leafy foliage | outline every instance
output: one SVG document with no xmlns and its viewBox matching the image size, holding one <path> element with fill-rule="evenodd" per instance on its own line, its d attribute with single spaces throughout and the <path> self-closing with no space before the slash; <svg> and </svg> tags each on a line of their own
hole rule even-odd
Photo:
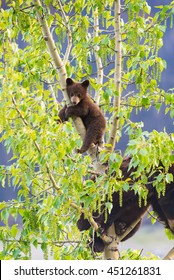
<svg viewBox="0 0 174 280">
<path fill-rule="evenodd" d="M 109 170 L 108 175 L 100 175 L 94 183 L 90 178 L 91 164 L 91 158 L 86 155 L 82 157 L 74 152 L 75 148 L 81 144 L 79 137 L 71 122 L 64 124 L 57 124 L 57 111 L 61 106 L 55 99 L 61 100 L 62 96 L 59 75 L 55 68 L 46 47 L 47 37 L 43 38 L 40 26 L 36 18 L 36 7 L 28 0 L 8 1 L 6 9 L 1 8 L 0 19 L 1 24 L 0 43 L 1 56 L 0 67 L 1 86 L 0 91 L 0 139 L 8 154 L 12 155 L 8 165 L 0 167 L 0 179 L 3 187 L 9 186 L 17 190 L 17 195 L 13 200 L 0 203 L 2 225 L 0 233 L 0 238 L 3 244 L 3 249 L 0 255 L 0 259 L 31 259 L 31 247 L 41 247 L 46 259 L 50 255 L 55 259 L 88 259 L 95 258 L 83 244 L 87 237 L 88 233 L 84 233 L 82 242 L 81 236 L 76 227 L 76 221 L 81 213 L 71 206 L 74 202 L 79 208 L 83 202 L 86 215 L 97 207 L 100 208 L 101 201 L 108 195 L 107 208 L 111 208 L 111 195 L 113 191 L 120 191 L 120 204 L 122 191 L 127 191 L 129 187 L 129 182 L 121 181 L 121 174 L 119 168 L 123 158 L 114 151 L 111 155 L 106 151 L 101 152 L 101 162 L 109 161 Z M 119 113 L 119 132 L 116 137 L 118 143 L 124 130 L 129 136 L 129 141 L 126 153 L 133 155 L 131 165 L 138 168 L 135 177 L 142 176 L 134 188 L 142 198 L 146 200 L 146 193 L 143 187 L 147 180 L 146 174 L 161 163 L 166 167 L 157 178 L 154 184 L 160 194 L 165 192 L 165 184 L 173 181 L 173 177 L 168 171 L 169 166 L 174 160 L 172 153 L 174 149 L 174 135 L 155 131 L 149 132 L 143 131 L 143 123 L 133 123 L 129 118 L 134 107 L 138 113 L 142 108 L 149 109 L 152 105 L 159 111 L 163 103 L 166 107 L 166 112 L 172 119 L 174 115 L 174 100 L 173 89 L 166 92 L 158 87 L 162 71 L 167 67 L 166 62 L 157 55 L 163 44 L 163 37 L 168 21 L 173 24 L 173 1 L 168 5 L 158 6 L 155 14 L 151 16 L 151 8 L 145 0 L 126 0 L 122 5 L 123 11 L 121 23 L 123 61 L 121 109 Z M 38 9 L 44 14 L 59 53 L 66 64 L 67 76 L 73 76 L 77 81 L 89 77 L 91 85 L 91 94 L 95 97 L 100 91 L 100 103 L 107 116 L 114 116 L 116 109 L 112 105 L 113 99 L 117 94 L 114 82 L 114 73 L 116 69 L 114 63 L 115 50 L 114 35 L 114 22 L 113 1 L 84 0 L 70 1 L 45 1 L 43 6 Z M 103 84 L 98 83 L 97 76 L 98 69 L 95 57 L 96 52 L 101 60 L 104 76 Z M 95 35 L 95 19 L 97 15 L 99 22 L 99 33 Z M 113 170 L 117 170 L 117 177 L 112 179 L 111 175 Z M 108 117 L 108 132 L 110 128 L 110 117 Z M 68 46 L 72 45 L 68 54 Z"/>
<path fill-rule="evenodd" d="M 121 259 L 124 260 L 159 260 L 159 258 L 151 253 L 146 253 L 146 255 L 144 256 L 140 255 L 142 254 L 142 251 L 138 250 L 134 250 L 128 249 L 127 251 L 123 251 L 122 254 Z"/>
</svg>

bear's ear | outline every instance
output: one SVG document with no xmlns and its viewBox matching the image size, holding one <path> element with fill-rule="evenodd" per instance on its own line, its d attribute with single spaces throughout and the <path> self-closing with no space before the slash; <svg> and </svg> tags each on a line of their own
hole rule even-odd
<svg viewBox="0 0 174 280">
<path fill-rule="evenodd" d="M 72 79 L 71 78 L 67 78 L 66 81 L 67 86 L 69 86 L 73 84 L 74 83 Z"/>
<path fill-rule="evenodd" d="M 86 88 L 89 86 L 89 80 L 85 80 L 85 81 L 81 83 L 82 86 Z"/>
</svg>

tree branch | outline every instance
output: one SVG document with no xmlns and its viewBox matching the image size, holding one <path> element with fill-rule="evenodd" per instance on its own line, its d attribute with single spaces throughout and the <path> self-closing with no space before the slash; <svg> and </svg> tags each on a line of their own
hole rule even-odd
<svg viewBox="0 0 174 280">
<path fill-rule="evenodd" d="M 101 86 L 103 83 L 103 67 L 101 57 L 98 55 L 99 47 L 97 44 L 95 47 L 94 45 L 94 53 L 96 61 L 97 71 L 97 84 L 100 85 L 100 89 L 96 92 L 95 97 L 96 104 L 99 105 L 100 98 Z M 99 33 L 99 23 L 98 12 L 98 8 L 96 8 L 96 10 L 94 12 L 94 39 L 98 37 Z"/>
<path fill-rule="evenodd" d="M 125 238 L 135 227 L 138 223 L 138 222 L 142 221 L 141 220 L 148 210 L 149 210 L 150 206 L 149 206 L 147 210 L 146 208 L 139 218 L 132 223 L 127 229 L 118 239 L 119 242 Z"/>
<path fill-rule="evenodd" d="M 164 260 L 170 260 L 174 258 L 174 246 L 163 259 Z"/>
<path fill-rule="evenodd" d="M 109 148 L 110 151 L 113 151 L 115 147 L 117 132 L 119 128 L 119 116 L 120 110 L 121 90 L 121 62 L 122 58 L 121 47 L 122 47 L 121 40 L 120 20 L 120 0 L 115 0 L 114 3 L 115 23 L 115 72 L 114 76 L 115 88 L 115 95 L 116 95 L 114 99 L 114 109 L 115 107 L 116 111 L 114 114 L 112 123 L 109 137 L 108 142 L 111 146 Z"/>
<path fill-rule="evenodd" d="M 61 88 L 66 99 L 67 104 L 71 103 L 70 102 L 68 96 L 66 92 L 66 70 L 62 60 L 58 52 L 51 34 L 47 23 L 45 17 L 45 15 L 40 11 L 39 7 L 42 7 L 40 0 L 34 0 L 37 17 L 38 21 L 39 21 L 43 36 L 47 46 L 48 51 L 54 63 L 54 65 L 59 75 L 60 82 Z"/>
<path fill-rule="evenodd" d="M 105 242 L 105 246 L 103 255 L 103 259 L 108 260 L 117 260 L 119 259 L 119 255 L 118 244 L 119 244 L 116 233 L 115 234 L 115 229 L 114 222 L 107 231 L 107 237 L 110 237 L 111 242 L 106 242 L 110 244 L 106 244 Z"/>
<path fill-rule="evenodd" d="M 65 24 L 67 31 L 67 36 L 68 42 L 64 58 L 64 64 L 66 64 L 68 60 L 70 53 L 72 45 L 72 35 L 69 22 L 65 13 L 62 5 L 61 0 L 57 0 L 63 17 L 65 22 Z"/>
<path fill-rule="evenodd" d="M 63 95 L 66 101 L 67 106 L 71 105 L 66 89 L 66 78 L 67 76 L 65 66 L 58 52 L 55 44 L 51 34 L 46 20 L 44 14 L 40 12 L 40 8 L 39 10 L 38 7 L 42 7 L 40 0 L 34 0 L 37 17 L 41 27 L 43 36 L 45 40 L 47 47 L 49 53 L 54 63 L 54 65 L 59 75 L 60 84 Z M 78 132 L 82 139 L 84 139 L 86 131 L 81 119 L 76 117 L 73 121 Z"/>
<path fill-rule="evenodd" d="M 116 95 L 114 99 L 114 106 L 116 109 L 116 114 L 113 118 L 113 122 L 112 124 L 108 142 L 111 146 L 109 148 L 110 151 L 113 151 L 115 147 L 116 138 L 116 134 L 118 129 L 119 123 L 120 102 L 121 96 L 121 42 L 120 21 L 120 0 L 115 0 L 114 2 L 115 24 L 115 72 L 114 79 L 116 91 Z M 103 257 L 105 259 L 115 259 L 115 260 L 119 259 L 119 255 L 117 237 L 115 231 L 114 222 L 109 229 L 107 231 L 107 236 L 112 236 L 112 241 L 109 245 L 105 245 Z"/>
</svg>

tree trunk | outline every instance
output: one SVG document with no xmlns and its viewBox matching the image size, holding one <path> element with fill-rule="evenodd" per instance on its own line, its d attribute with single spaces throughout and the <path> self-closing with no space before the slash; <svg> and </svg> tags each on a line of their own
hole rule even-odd
<svg viewBox="0 0 174 280">
<path fill-rule="evenodd" d="M 104 251 L 103 255 L 103 259 L 108 260 L 118 260 L 119 258 L 118 243 L 116 234 L 115 232 L 115 228 L 113 223 L 110 228 L 107 231 L 107 236 L 110 236 L 112 241 L 111 243 L 107 245 L 106 243 Z"/>
<path fill-rule="evenodd" d="M 115 24 L 115 73 L 114 77 L 115 89 L 115 95 L 113 107 L 115 108 L 115 112 L 112 121 L 112 123 L 109 136 L 108 143 L 111 146 L 108 148 L 111 152 L 114 150 L 116 141 L 117 134 L 119 127 L 120 104 L 121 96 L 121 70 L 122 52 L 121 47 L 122 49 L 121 39 L 120 20 L 120 13 L 121 11 L 120 0 L 115 0 L 114 3 Z"/>
</svg>

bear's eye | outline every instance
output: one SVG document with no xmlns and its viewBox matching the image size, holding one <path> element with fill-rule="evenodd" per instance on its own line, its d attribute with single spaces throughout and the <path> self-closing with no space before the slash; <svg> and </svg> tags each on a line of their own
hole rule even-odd
<svg viewBox="0 0 174 280">
<path fill-rule="evenodd" d="M 80 94 L 77 94 L 77 97 L 80 98 Z"/>
<path fill-rule="evenodd" d="M 70 96 L 73 97 L 74 95 L 73 91 L 72 93 L 71 91 Z"/>
</svg>

